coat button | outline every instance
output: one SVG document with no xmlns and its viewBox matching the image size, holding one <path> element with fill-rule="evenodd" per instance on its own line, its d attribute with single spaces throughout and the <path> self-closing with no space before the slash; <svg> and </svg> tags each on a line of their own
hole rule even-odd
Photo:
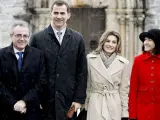
<svg viewBox="0 0 160 120">
<path fill-rule="evenodd" d="M 16 86 L 15 88 L 14 86 L 14 90 L 17 90 Z"/>
<path fill-rule="evenodd" d="M 60 92 L 56 91 L 56 95 L 60 94 L 58 93 Z"/>
<path fill-rule="evenodd" d="M 153 71 L 154 67 L 154 66 L 152 66 L 151 68 Z"/>
<path fill-rule="evenodd" d="M 59 77 L 59 74 L 57 74 L 57 77 Z"/>
<path fill-rule="evenodd" d="M 154 63 L 154 60 L 152 60 L 152 63 Z"/>
<path fill-rule="evenodd" d="M 154 76 L 153 72 L 151 75 L 152 76 Z"/>
</svg>

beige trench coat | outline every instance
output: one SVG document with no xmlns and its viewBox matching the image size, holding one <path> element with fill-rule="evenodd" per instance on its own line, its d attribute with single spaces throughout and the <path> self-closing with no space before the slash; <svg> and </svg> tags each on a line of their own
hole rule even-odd
<svg viewBox="0 0 160 120">
<path fill-rule="evenodd" d="M 116 57 L 108 69 L 105 67 L 103 62 L 101 59 L 100 55 L 87 54 L 88 66 L 88 75 L 87 92 L 87 96 L 85 104 L 85 108 L 87 109 L 87 120 L 121 120 L 122 117 L 128 117 L 128 102 L 129 84 L 130 70 L 129 61 L 126 59 L 122 57 L 117 55 Z"/>
</svg>

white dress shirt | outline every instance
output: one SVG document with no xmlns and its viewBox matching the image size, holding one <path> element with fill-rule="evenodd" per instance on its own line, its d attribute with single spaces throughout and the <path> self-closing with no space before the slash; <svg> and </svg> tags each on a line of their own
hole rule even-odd
<svg viewBox="0 0 160 120">
<path fill-rule="evenodd" d="M 24 49 L 21 51 L 18 50 L 14 47 L 13 47 L 15 55 L 18 61 L 19 57 L 20 56 L 16 53 L 19 52 L 24 52 L 25 49 Z M 23 59 L 23 55 L 22 53 L 22 57 Z"/>
</svg>

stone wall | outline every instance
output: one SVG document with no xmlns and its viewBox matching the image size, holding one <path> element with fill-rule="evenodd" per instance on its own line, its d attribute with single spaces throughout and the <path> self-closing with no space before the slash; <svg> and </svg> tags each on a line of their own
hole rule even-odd
<svg viewBox="0 0 160 120">
<path fill-rule="evenodd" d="M 160 0 L 146 0 L 146 11 L 145 26 L 145 31 L 146 31 L 152 28 L 160 28 Z"/>
<path fill-rule="evenodd" d="M 24 1 L 26 0 L 0 0 L 0 47 L 3 47 L 9 44 L 10 44 L 9 33 L 10 35 L 10 28 L 17 15 L 25 14 L 25 3 Z"/>
</svg>

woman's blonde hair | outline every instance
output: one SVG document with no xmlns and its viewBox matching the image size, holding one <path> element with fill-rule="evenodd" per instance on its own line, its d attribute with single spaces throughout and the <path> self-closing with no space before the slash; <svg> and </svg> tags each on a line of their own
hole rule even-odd
<svg viewBox="0 0 160 120">
<path fill-rule="evenodd" d="M 106 41 L 108 36 L 112 35 L 116 37 L 117 39 L 117 47 L 115 51 L 116 54 L 120 54 L 121 52 L 121 38 L 119 33 L 114 31 L 105 31 L 102 35 L 99 41 L 99 43 L 97 49 L 94 51 L 93 52 L 94 54 L 98 54 L 103 50 L 103 46 L 105 42 Z"/>
</svg>

